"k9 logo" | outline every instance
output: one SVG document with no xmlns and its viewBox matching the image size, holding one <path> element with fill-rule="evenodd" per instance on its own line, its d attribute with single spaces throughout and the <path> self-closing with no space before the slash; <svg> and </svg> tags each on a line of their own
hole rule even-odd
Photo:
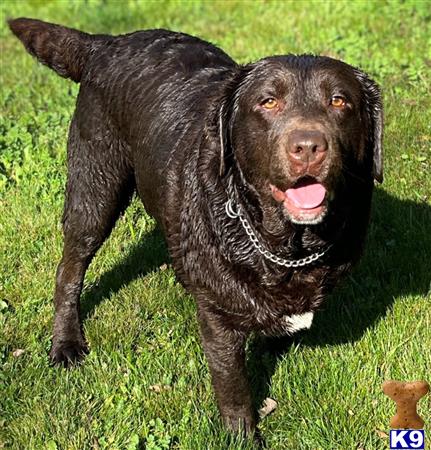
<svg viewBox="0 0 431 450">
<path fill-rule="evenodd" d="M 390 430 L 390 450 L 396 450 L 403 449 L 408 450 L 412 449 L 417 450 L 424 450 L 424 430 L 406 430 L 398 429 L 396 430 Z"/>
</svg>

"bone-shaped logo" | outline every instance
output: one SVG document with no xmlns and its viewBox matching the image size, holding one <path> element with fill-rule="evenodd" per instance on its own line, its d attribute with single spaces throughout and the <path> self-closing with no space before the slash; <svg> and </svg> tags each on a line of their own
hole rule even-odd
<svg viewBox="0 0 431 450">
<path fill-rule="evenodd" d="M 424 381 L 407 382 L 393 381 L 385 381 L 382 386 L 383 392 L 396 403 L 396 414 L 391 418 L 390 425 L 393 429 L 405 428 L 410 429 L 422 429 L 424 425 L 424 420 L 417 414 L 417 404 L 420 399 L 428 393 L 430 387 L 428 383 Z"/>
</svg>

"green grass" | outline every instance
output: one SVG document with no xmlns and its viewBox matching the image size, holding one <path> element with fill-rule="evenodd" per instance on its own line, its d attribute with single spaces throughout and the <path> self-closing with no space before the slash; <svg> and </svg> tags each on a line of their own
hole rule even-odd
<svg viewBox="0 0 431 450">
<path fill-rule="evenodd" d="M 377 432 L 387 432 L 394 405 L 381 391 L 381 383 L 388 379 L 431 379 L 431 176 L 431 10 L 429 2 L 233 2 L 192 2 L 36 1 L 2 2 L 0 32 L 1 58 L 0 175 L 0 447 L 21 450 L 44 449 L 153 449 L 252 449 L 253 443 L 237 441 L 223 431 L 216 408 L 206 364 L 199 341 L 193 299 L 177 284 L 171 268 L 162 266 L 167 260 L 165 246 L 153 223 L 136 198 L 88 270 L 83 297 L 84 328 L 92 351 L 82 366 L 70 371 L 50 367 L 47 360 L 53 312 L 52 299 L 55 269 L 61 253 L 61 213 L 66 172 L 65 153 L 67 131 L 78 87 L 35 62 L 5 27 L 5 17 L 29 16 L 81 28 L 89 32 L 122 33 L 144 28 L 163 27 L 195 34 L 218 44 L 241 63 L 272 54 L 313 52 L 332 55 L 367 71 L 383 86 L 386 114 L 385 143 L 385 182 L 376 192 L 366 254 L 360 265 L 331 298 L 317 317 L 311 330 L 281 344 L 256 338 L 250 342 L 250 368 L 257 405 L 268 395 L 279 402 L 276 412 L 262 421 L 261 428 L 269 449 L 357 449 L 376 450 L 388 448 L 388 441 Z M 431 438 L 431 395 L 420 402 L 420 414 L 427 420 L 428 444 Z"/>
</svg>

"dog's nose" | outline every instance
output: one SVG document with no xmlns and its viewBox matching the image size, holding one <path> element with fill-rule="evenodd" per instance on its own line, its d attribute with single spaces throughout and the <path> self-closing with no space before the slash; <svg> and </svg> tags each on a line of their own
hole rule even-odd
<svg viewBox="0 0 431 450">
<path fill-rule="evenodd" d="M 325 154 L 328 148 L 328 144 L 323 133 L 317 130 L 294 130 L 289 134 L 288 141 L 288 152 L 292 158 L 299 159 L 305 162 L 307 161 L 311 162 L 323 154 Z"/>
<path fill-rule="evenodd" d="M 293 130 L 288 136 L 287 149 L 288 155 L 295 170 L 298 174 L 303 171 L 314 168 L 318 170 L 327 156 L 328 144 L 324 134 L 320 131 L 316 130 Z"/>
</svg>

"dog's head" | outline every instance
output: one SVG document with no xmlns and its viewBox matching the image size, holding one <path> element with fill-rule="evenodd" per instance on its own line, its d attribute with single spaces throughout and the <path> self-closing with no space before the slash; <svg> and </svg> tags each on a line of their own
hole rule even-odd
<svg viewBox="0 0 431 450">
<path fill-rule="evenodd" d="M 267 58 L 241 68 L 220 110 L 220 137 L 222 146 L 221 173 L 225 173 L 233 159 L 240 169 L 246 182 L 252 186 L 262 201 L 279 203 L 285 217 L 292 222 L 299 224 L 317 224 L 323 221 L 342 186 L 352 177 L 365 183 L 372 183 L 372 178 L 382 182 L 382 106 L 379 87 L 362 72 L 340 61 L 325 57 L 303 56 L 281 56 Z"/>
</svg>

